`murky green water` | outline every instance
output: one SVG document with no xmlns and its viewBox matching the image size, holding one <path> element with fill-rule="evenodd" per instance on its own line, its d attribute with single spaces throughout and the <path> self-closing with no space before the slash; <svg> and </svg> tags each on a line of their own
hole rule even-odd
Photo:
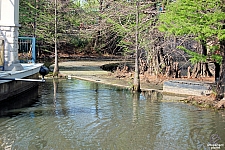
<svg viewBox="0 0 225 150">
<path fill-rule="evenodd" d="M 48 82 L 40 86 L 39 91 L 40 96 L 37 102 L 31 106 L 26 108 L 11 110 L 9 116 L 0 117 L 0 149 L 27 150 L 68 150 L 87 149 L 94 150 L 98 149 L 135 150 L 143 149 L 150 150 L 181 150 L 210 149 L 210 143 L 214 143 L 221 144 L 219 149 L 225 149 L 225 113 L 223 112 L 206 111 L 206 110 L 199 111 L 198 108 L 177 102 L 171 102 L 161 101 L 163 95 L 154 93 L 147 98 L 142 95 L 134 95 L 126 90 L 99 84 L 78 80 L 65 80 L 55 81 L 49 80 Z"/>
</svg>

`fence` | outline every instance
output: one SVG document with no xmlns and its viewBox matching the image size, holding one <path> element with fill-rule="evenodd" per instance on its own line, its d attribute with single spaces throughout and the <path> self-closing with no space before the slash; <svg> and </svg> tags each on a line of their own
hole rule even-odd
<svg viewBox="0 0 225 150">
<path fill-rule="evenodd" d="M 21 63 L 34 63 L 36 62 L 36 58 L 35 43 L 36 42 L 34 37 L 18 37 L 18 47 L 19 45 L 18 52 L 18 58 Z"/>
</svg>

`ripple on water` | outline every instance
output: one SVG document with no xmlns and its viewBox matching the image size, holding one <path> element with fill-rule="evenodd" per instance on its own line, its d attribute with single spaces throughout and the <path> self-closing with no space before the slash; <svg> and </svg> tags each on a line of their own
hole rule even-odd
<svg viewBox="0 0 225 150">
<path fill-rule="evenodd" d="M 24 150 L 29 149 L 35 150 L 44 149 L 108 149 L 146 149 L 159 150 L 166 149 L 170 150 L 179 149 L 208 149 L 207 144 L 212 133 L 216 133 L 220 136 L 221 140 L 225 141 L 224 128 L 225 130 L 224 118 L 219 116 L 219 114 L 209 111 L 199 111 L 194 107 L 182 103 L 170 102 L 163 102 L 146 99 L 143 96 L 138 98 L 132 95 L 129 91 L 123 90 L 115 90 L 109 86 L 98 85 L 88 82 L 77 80 L 63 80 L 58 83 L 57 92 L 55 95 L 52 83 L 46 83 L 50 86 L 41 87 L 47 89 L 42 91 L 41 96 L 38 103 L 30 107 L 18 110 L 18 113 L 11 117 L 0 118 L 0 149 L 4 149 L 7 147 Z"/>
</svg>

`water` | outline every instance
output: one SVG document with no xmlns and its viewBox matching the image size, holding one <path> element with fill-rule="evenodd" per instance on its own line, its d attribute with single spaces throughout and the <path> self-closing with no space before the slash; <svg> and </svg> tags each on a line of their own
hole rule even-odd
<svg viewBox="0 0 225 150">
<path fill-rule="evenodd" d="M 137 94 L 133 94 L 129 91 L 113 87 L 80 80 L 50 80 L 39 87 L 39 99 L 31 106 L 19 109 L 15 109 L 8 111 L 8 115 L 0 117 L 0 150 L 6 149 L 21 150 L 70 150 L 87 149 L 94 150 L 98 149 L 135 150 L 143 149 L 152 150 L 179 150 L 210 149 L 210 143 L 216 143 L 221 144 L 220 149 L 224 149 L 225 139 L 225 113 L 199 109 L 179 102 L 161 101 L 163 96 L 158 93 L 154 93 L 149 97 Z"/>
</svg>

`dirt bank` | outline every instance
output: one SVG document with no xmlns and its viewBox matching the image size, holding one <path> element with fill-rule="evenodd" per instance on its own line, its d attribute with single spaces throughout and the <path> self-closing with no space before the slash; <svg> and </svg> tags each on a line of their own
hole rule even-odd
<svg viewBox="0 0 225 150">
<path fill-rule="evenodd" d="M 131 88 L 133 83 L 133 78 L 131 77 L 125 77 L 127 78 L 120 77 L 115 73 L 113 73 L 109 71 L 102 70 L 101 66 L 105 65 L 106 64 L 111 64 L 115 63 L 119 64 L 125 62 L 119 61 L 114 60 L 116 61 L 109 60 L 111 61 L 99 60 L 88 61 L 84 60 L 86 61 L 72 61 L 60 62 L 59 65 L 60 69 L 60 73 L 59 76 L 65 78 L 69 77 L 96 82 L 107 84 L 124 87 L 127 88 Z M 180 95 L 182 96 L 178 96 L 182 102 L 189 103 L 193 105 L 195 105 L 199 107 L 206 108 L 224 109 L 225 105 L 225 100 L 218 101 L 214 101 L 213 97 L 207 96 L 190 96 Z M 149 76 L 147 82 L 143 75 L 141 75 L 141 87 L 142 91 L 154 91 L 163 92 L 163 81 L 167 80 L 168 79 L 157 77 L 157 78 L 154 76 L 150 77 Z M 52 68 L 55 66 L 51 66 Z M 174 97 L 176 97 L 175 94 Z"/>
<path fill-rule="evenodd" d="M 116 75 L 109 71 L 102 70 L 101 67 L 102 66 L 106 64 L 115 63 L 121 63 L 121 61 L 100 61 L 102 60 L 96 61 L 97 60 L 93 61 L 73 61 L 61 62 L 59 63 L 60 69 L 60 76 L 63 77 L 67 77 L 69 76 L 85 80 L 101 82 L 102 83 L 114 85 L 121 86 L 128 88 L 132 87 L 133 81 L 132 77 L 130 78 L 118 78 L 114 76 Z M 151 82 L 147 83 L 145 81 L 141 80 L 141 89 L 144 90 L 150 90 L 152 89 L 161 91 L 163 90 L 163 86 L 162 81 L 153 77 Z"/>
<path fill-rule="evenodd" d="M 214 97 L 210 96 L 188 96 L 190 97 L 186 97 L 188 98 L 184 100 L 180 100 L 186 103 L 189 103 L 193 105 L 197 106 L 201 108 L 207 108 L 220 109 L 224 109 L 225 107 L 225 100 L 215 101 Z"/>
</svg>

